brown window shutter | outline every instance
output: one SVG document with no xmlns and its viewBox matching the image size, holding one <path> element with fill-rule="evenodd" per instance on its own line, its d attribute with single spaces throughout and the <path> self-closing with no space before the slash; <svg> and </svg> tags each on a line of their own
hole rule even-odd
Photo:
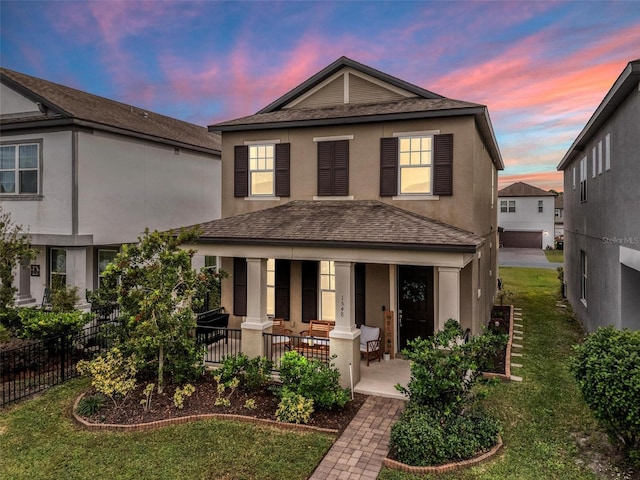
<svg viewBox="0 0 640 480">
<path fill-rule="evenodd" d="M 275 195 L 282 197 L 290 197 L 290 143 L 275 144 Z"/>
<path fill-rule="evenodd" d="M 275 317 L 287 320 L 290 318 L 290 312 L 289 308 L 290 302 L 290 266 L 291 262 L 287 260 L 276 259 L 275 264 Z"/>
<path fill-rule="evenodd" d="M 317 288 L 318 278 L 318 262 L 314 261 L 302 261 L 302 321 L 308 324 L 310 320 L 317 319 L 317 310 L 318 292 Z"/>
<path fill-rule="evenodd" d="M 398 194 L 398 138 L 393 137 L 381 138 L 380 161 L 380 196 L 394 196 Z"/>
<path fill-rule="evenodd" d="M 453 134 L 434 135 L 434 182 L 433 195 L 439 195 L 448 196 L 452 195 L 453 185 Z"/>
<path fill-rule="evenodd" d="M 244 145 L 237 145 L 234 149 L 234 197 L 247 197 L 249 194 L 248 188 L 249 180 L 248 181 L 249 171 L 248 146 Z"/>
<path fill-rule="evenodd" d="M 332 183 L 333 177 L 333 161 L 334 149 L 333 142 L 318 142 L 318 188 L 317 192 L 318 196 L 329 196 L 333 194 L 333 187 Z"/>
<path fill-rule="evenodd" d="M 333 195 L 340 196 L 349 196 L 349 141 L 347 140 L 334 141 L 333 185 Z"/>
<path fill-rule="evenodd" d="M 233 307 L 233 314 L 237 316 L 247 316 L 247 264 L 245 258 L 234 258 L 233 285 L 234 292 Z"/>
<path fill-rule="evenodd" d="M 365 313 L 366 309 L 365 305 L 365 264 L 358 263 L 354 266 L 355 288 L 355 323 L 359 326 L 366 323 L 366 318 Z"/>
</svg>

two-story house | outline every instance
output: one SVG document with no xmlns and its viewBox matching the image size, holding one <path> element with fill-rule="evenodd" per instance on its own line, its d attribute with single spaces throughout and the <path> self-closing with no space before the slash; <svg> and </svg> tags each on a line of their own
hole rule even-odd
<svg viewBox="0 0 640 480">
<path fill-rule="evenodd" d="M 517 182 L 498 191 L 499 208 L 498 219 L 498 224 L 500 228 L 500 246 L 507 248 L 533 248 L 537 249 L 554 248 L 554 208 L 555 194 L 522 182 Z"/>
<path fill-rule="evenodd" d="M 383 327 L 383 314 L 391 310 L 395 314 L 394 350 L 402 349 L 414 337 L 430 335 L 452 317 L 476 334 L 488 317 L 496 289 L 497 171 L 504 167 L 486 106 L 447 98 L 346 58 L 340 58 L 254 115 L 212 125 L 209 130 L 222 133 L 222 219 L 200 225 L 205 230 L 197 247 L 202 254 L 222 257 L 221 266 L 232 275 L 223 285 L 222 302 L 232 313 L 231 324 L 241 325 L 243 350 L 261 353 L 261 334 L 270 328 L 270 316 L 287 319 L 293 331 L 303 329 L 311 319 L 336 320 L 331 336 L 331 351 L 345 381 L 352 363 L 355 383 L 359 378 L 358 324 Z"/>
<path fill-rule="evenodd" d="M 561 193 L 557 194 L 555 200 L 554 218 L 555 226 L 555 239 L 558 241 L 562 241 L 564 238 L 564 195 L 561 191 Z"/>
<path fill-rule="evenodd" d="M 564 265 L 567 297 L 585 329 L 590 333 L 602 326 L 612 325 L 618 328 L 640 329 L 640 59 L 628 63 L 559 164 L 558 169 L 564 172 Z"/>
<path fill-rule="evenodd" d="M 39 253 L 31 264 L 22 266 L 17 273 L 18 304 L 41 302 L 45 287 L 63 284 L 78 287 L 81 298 L 99 285 L 101 271 L 117 252 L 121 244 L 135 241 L 145 228 L 165 230 L 190 223 L 197 223 L 220 216 L 220 136 L 201 127 L 54 83 L 2 68 L 0 72 L 0 200 L 4 211 L 10 212 L 12 220 L 30 233 L 32 243 Z"/>
</svg>

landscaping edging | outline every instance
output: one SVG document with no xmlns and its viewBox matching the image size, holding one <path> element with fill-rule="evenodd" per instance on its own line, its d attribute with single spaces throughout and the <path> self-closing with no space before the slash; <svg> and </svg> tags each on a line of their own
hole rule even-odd
<svg viewBox="0 0 640 480">
<path fill-rule="evenodd" d="M 77 425 L 88 430 L 111 431 L 121 431 L 132 432 L 149 431 L 171 425 L 179 425 L 204 420 L 213 419 L 232 420 L 277 428 L 287 430 L 292 430 L 305 432 L 316 432 L 332 434 L 338 434 L 339 430 L 299 424 L 286 423 L 272 420 L 234 414 L 222 414 L 218 413 L 194 415 L 173 418 L 137 424 L 98 424 L 87 421 L 75 413 L 79 403 L 86 393 L 82 393 L 76 400 L 72 408 L 72 415 L 74 420 Z"/>
<path fill-rule="evenodd" d="M 510 305 L 509 313 L 510 317 L 509 327 L 508 342 L 506 347 L 505 370 L 504 374 L 492 372 L 482 372 L 482 376 L 485 378 L 497 378 L 501 380 L 507 381 L 511 381 L 511 356 L 513 339 L 514 321 L 514 306 Z"/>
<path fill-rule="evenodd" d="M 500 436 L 498 436 L 498 443 L 489 451 L 477 457 L 471 459 L 435 466 L 411 466 L 391 459 L 387 457 L 383 459 L 383 465 L 389 468 L 415 474 L 445 473 L 459 470 L 473 466 L 489 460 L 499 453 L 503 446 L 502 440 Z"/>
</svg>

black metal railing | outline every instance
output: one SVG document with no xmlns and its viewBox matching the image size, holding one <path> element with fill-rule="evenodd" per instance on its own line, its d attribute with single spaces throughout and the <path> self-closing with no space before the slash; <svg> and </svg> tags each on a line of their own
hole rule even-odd
<svg viewBox="0 0 640 480">
<path fill-rule="evenodd" d="M 73 335 L 62 335 L 39 341 L 34 341 L 28 345 L 0 352 L 0 407 L 27 397 L 70 379 L 78 376 L 76 365 L 79 360 L 90 359 L 107 349 L 107 337 L 102 332 L 99 326 L 92 325 Z"/>
<path fill-rule="evenodd" d="M 199 343 L 205 345 L 206 349 L 204 359 L 205 363 L 210 364 L 215 364 L 222 363 L 224 357 L 238 355 L 241 351 L 241 330 L 222 327 L 214 327 L 198 326 L 196 337 Z"/>
<path fill-rule="evenodd" d="M 281 358 L 287 351 L 295 351 L 304 356 L 310 359 L 315 359 L 327 363 L 330 361 L 330 353 L 329 338 L 324 338 L 304 336 L 288 335 L 268 333 L 263 333 L 263 337 L 265 356 L 274 362 L 274 370 L 279 370 Z"/>
</svg>

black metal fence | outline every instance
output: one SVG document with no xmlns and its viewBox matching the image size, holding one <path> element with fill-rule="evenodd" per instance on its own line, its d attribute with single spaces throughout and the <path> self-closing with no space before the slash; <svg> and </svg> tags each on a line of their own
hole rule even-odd
<svg viewBox="0 0 640 480">
<path fill-rule="evenodd" d="M 83 329 L 78 334 L 57 336 L 40 341 L 35 341 L 25 346 L 0 352 L 0 406 L 4 406 L 42 391 L 79 375 L 76 368 L 77 361 L 92 358 L 107 348 L 107 339 L 99 326 L 93 325 Z"/>
<path fill-rule="evenodd" d="M 209 364 L 217 364 L 222 363 L 224 357 L 238 355 L 241 351 L 241 330 L 221 327 L 214 327 L 198 326 L 197 331 L 197 338 L 198 342 L 206 346 L 204 361 Z"/>
<path fill-rule="evenodd" d="M 323 338 L 304 336 L 287 335 L 268 333 L 263 333 L 263 337 L 265 356 L 274 362 L 274 370 L 279 370 L 282 356 L 289 351 L 295 351 L 304 356 L 310 359 L 315 359 L 323 362 L 328 363 L 330 359 L 330 355 L 329 338 Z"/>
</svg>

